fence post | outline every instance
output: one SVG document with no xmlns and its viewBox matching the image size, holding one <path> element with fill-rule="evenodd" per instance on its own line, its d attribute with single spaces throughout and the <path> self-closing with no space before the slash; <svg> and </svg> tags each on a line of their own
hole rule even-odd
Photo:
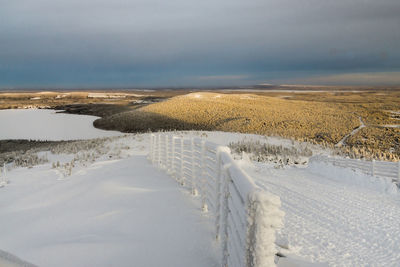
<svg viewBox="0 0 400 267">
<path fill-rule="evenodd" d="M 154 164 L 156 161 L 156 154 L 155 156 L 156 148 L 156 137 L 153 133 L 152 136 L 152 163 Z"/>
<path fill-rule="evenodd" d="M 160 167 L 161 167 L 161 137 L 160 132 L 157 136 L 157 155 L 158 153 L 157 157 L 158 155 L 157 166 Z"/>
<path fill-rule="evenodd" d="M 7 170 L 5 162 L 3 164 L 3 179 L 4 183 L 7 183 L 6 174 L 7 176 Z"/>
<path fill-rule="evenodd" d="M 269 193 L 258 190 L 255 190 L 247 195 L 246 205 L 248 219 L 247 220 L 247 231 L 246 254 L 246 262 L 245 266 L 274 266 L 275 255 L 277 251 L 275 247 L 275 231 L 283 226 L 283 222 L 284 212 L 280 210 L 281 204 L 280 198 Z"/>
<path fill-rule="evenodd" d="M 216 240 L 220 240 L 220 229 L 221 209 L 221 181 L 222 169 L 221 154 L 220 147 L 218 147 L 217 150 L 216 154 L 217 158 L 217 170 L 216 181 L 217 185 L 216 188 L 216 219 L 215 217 Z"/>
<path fill-rule="evenodd" d="M 181 142 L 181 157 L 180 161 L 181 159 L 180 174 L 180 181 L 181 185 L 184 185 L 185 184 L 184 171 L 184 138 L 182 137 L 180 138 Z"/>
<path fill-rule="evenodd" d="M 228 266 L 228 259 L 229 255 L 228 246 L 228 241 L 229 237 L 228 231 L 228 227 L 229 205 L 229 187 L 230 179 L 228 170 L 229 166 L 224 166 L 223 169 L 223 174 L 222 178 L 223 186 L 223 190 L 222 211 L 223 228 L 222 249 L 222 266 Z"/>
<path fill-rule="evenodd" d="M 375 176 L 375 159 L 373 159 L 371 163 L 372 165 L 372 176 Z"/>
<path fill-rule="evenodd" d="M 157 162 L 157 137 L 156 135 L 153 135 L 153 164 L 156 164 Z"/>
<path fill-rule="evenodd" d="M 192 190 L 192 195 L 197 196 L 198 192 L 197 193 L 196 182 L 196 175 L 195 158 L 195 149 L 194 138 L 191 138 L 191 156 L 192 174 L 191 184 Z"/>
<path fill-rule="evenodd" d="M 202 140 L 201 147 L 202 145 L 201 152 L 201 182 L 202 190 L 201 188 L 202 204 L 202 210 L 203 212 L 207 212 L 208 211 L 208 207 L 206 201 L 206 168 L 205 159 L 206 145 L 205 140 Z"/>
<path fill-rule="evenodd" d="M 150 134 L 150 142 L 149 157 L 150 160 L 153 164 L 153 136 L 154 135 Z"/>
<path fill-rule="evenodd" d="M 175 162 L 174 164 L 175 158 L 175 138 L 176 140 L 175 136 L 172 136 L 172 151 L 171 166 L 171 174 L 172 176 L 176 176 L 175 171 Z"/>
<path fill-rule="evenodd" d="M 169 168 L 169 158 L 168 160 L 169 156 L 169 150 L 168 146 L 169 146 L 168 138 L 168 134 L 165 134 L 165 167 L 167 171 L 168 174 Z"/>
<path fill-rule="evenodd" d="M 396 163 L 398 163 L 397 174 L 397 180 L 399 184 L 400 187 L 400 160 Z"/>
</svg>

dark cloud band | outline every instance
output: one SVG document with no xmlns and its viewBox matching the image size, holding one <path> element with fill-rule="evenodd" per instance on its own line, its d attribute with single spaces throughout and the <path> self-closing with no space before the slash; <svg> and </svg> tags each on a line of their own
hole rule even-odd
<svg viewBox="0 0 400 267">
<path fill-rule="evenodd" d="M 210 1 L 176 0 L 167 1 L 155 0 L 112 1 L 98 0 L 79 1 L 75 0 L 40 0 L 34 1 L 22 0 L 2 3 L 0 10 L 0 87 L 16 86 L 67 85 L 75 86 L 105 83 L 119 85 L 199 85 L 211 83 L 223 83 L 223 79 L 205 79 L 200 77 L 226 77 L 226 83 L 248 83 L 271 79 L 278 73 L 280 77 L 293 78 L 293 73 L 314 72 L 334 73 L 343 72 L 353 73 L 392 72 L 400 69 L 400 30 L 400 2 L 396 0 L 373 1 L 369 0 L 338 0 L 334 1 L 306 0 L 291 1 L 287 0 L 253 1 L 231 0 Z M 243 79 L 227 79 L 230 77 L 243 77 Z"/>
</svg>

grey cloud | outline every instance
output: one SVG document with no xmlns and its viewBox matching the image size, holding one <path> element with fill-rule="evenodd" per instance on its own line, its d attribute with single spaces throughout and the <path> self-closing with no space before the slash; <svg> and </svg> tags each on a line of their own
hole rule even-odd
<svg viewBox="0 0 400 267">
<path fill-rule="evenodd" d="M 303 71 L 374 70 L 387 71 L 400 69 L 400 32 L 398 28 L 400 24 L 400 2 L 396 0 L 373 1 L 369 0 L 297 0 L 256 0 L 252 1 L 234 0 L 201 1 L 187 0 L 142 0 L 122 1 L 88 0 L 84 1 L 70 0 L 21 0 L 17 1 L 0 1 L 0 63 L 0 87 L 2 75 L 11 83 L 18 83 L 18 79 L 24 79 L 27 84 L 36 71 L 36 82 L 46 81 L 46 70 L 65 72 L 55 75 L 73 83 L 75 69 L 96 79 L 96 72 L 99 81 L 103 77 L 119 77 L 123 83 L 132 84 L 142 82 L 136 76 L 147 77 L 167 76 L 169 82 L 182 76 L 224 76 L 251 75 L 259 77 L 263 73 L 278 71 L 286 72 L 289 77 L 293 71 Z M 201 83 L 202 79 L 193 79 L 193 83 Z M 11 80 L 9 72 L 21 74 L 13 74 Z M 77 83 L 85 79 L 83 75 Z"/>
</svg>

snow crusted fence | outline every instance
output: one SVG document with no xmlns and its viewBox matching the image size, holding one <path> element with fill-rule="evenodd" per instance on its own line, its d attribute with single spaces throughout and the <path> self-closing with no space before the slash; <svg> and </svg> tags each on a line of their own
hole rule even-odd
<svg viewBox="0 0 400 267">
<path fill-rule="evenodd" d="M 374 161 L 376 160 L 368 161 L 357 159 L 351 159 L 339 158 L 323 156 L 315 156 L 311 158 L 310 157 L 310 161 L 320 161 L 332 164 L 336 166 L 358 170 L 359 170 L 366 174 L 373 176 L 377 176 L 387 178 L 391 178 L 393 182 L 397 183 L 398 186 L 400 186 L 400 161 L 396 162 Z"/>
<path fill-rule="evenodd" d="M 210 212 L 215 220 L 215 238 L 221 242 L 222 252 L 222 266 L 275 266 L 274 259 L 277 251 L 275 245 L 275 231 L 282 227 L 284 213 L 280 209 L 280 198 L 264 191 L 257 187 L 251 178 L 240 169 L 231 156 L 230 149 L 198 138 L 185 138 L 168 134 L 151 134 L 149 158 L 153 164 L 165 170 L 181 184 L 190 190 L 193 195 L 200 198 L 203 212 Z"/>
<path fill-rule="evenodd" d="M 0 188 L 5 186 L 8 182 L 8 181 L 6 177 L 7 171 L 7 167 L 5 163 L 4 162 L 3 167 L 0 167 Z"/>
</svg>

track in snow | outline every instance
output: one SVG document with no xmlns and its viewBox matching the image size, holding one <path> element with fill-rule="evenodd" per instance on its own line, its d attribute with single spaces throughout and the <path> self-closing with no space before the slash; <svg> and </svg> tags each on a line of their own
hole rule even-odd
<svg viewBox="0 0 400 267">
<path fill-rule="evenodd" d="M 337 147 L 342 146 L 346 144 L 346 140 L 351 136 L 355 134 L 360 130 L 365 127 L 366 127 L 366 126 L 361 117 L 359 117 L 360 125 L 360 126 L 356 128 L 350 133 L 344 136 L 335 146 Z"/>
<path fill-rule="evenodd" d="M 282 207 L 285 212 L 285 225 L 277 239 L 289 239 L 289 252 L 315 262 L 325 262 L 330 265 L 341 266 L 399 266 L 400 260 L 400 198 L 378 190 L 341 182 L 339 181 L 348 177 L 338 179 L 329 176 L 330 171 L 326 170 L 327 175 L 320 175 L 313 173 L 308 169 L 291 168 L 282 170 L 268 168 L 264 163 L 245 169 L 254 178 L 259 186 L 280 196 L 282 203 Z M 349 170 L 349 180 L 352 175 Z"/>
</svg>

